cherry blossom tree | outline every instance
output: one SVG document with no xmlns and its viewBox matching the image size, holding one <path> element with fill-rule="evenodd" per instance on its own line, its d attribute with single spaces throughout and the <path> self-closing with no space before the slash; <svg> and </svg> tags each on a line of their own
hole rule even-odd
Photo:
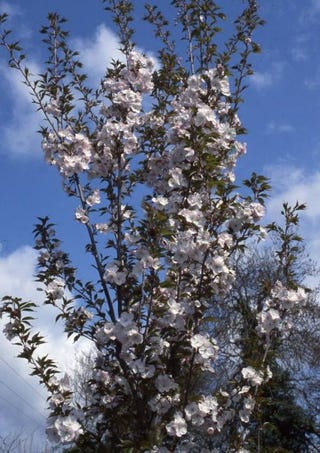
<svg viewBox="0 0 320 453">
<path fill-rule="evenodd" d="M 70 446 L 73 451 L 104 451 L 150 452 L 199 451 L 196 438 L 211 439 L 231 421 L 238 426 L 229 451 L 246 451 L 247 426 L 259 387 L 271 377 L 267 362 L 272 332 L 282 335 L 281 315 L 285 311 L 304 302 L 305 289 L 276 282 L 256 314 L 259 360 L 245 362 L 237 378 L 216 392 L 200 391 L 197 385 L 200 378 L 214 372 L 220 354 L 217 340 L 203 330 L 211 303 L 231 290 L 235 275 L 231 257 L 245 251 L 246 243 L 265 237 L 268 233 L 260 224 L 264 211 L 264 202 L 269 186 L 265 178 L 254 174 L 245 184 L 243 190 L 235 185 L 234 171 L 239 157 L 247 150 L 238 137 L 245 132 L 238 115 L 247 78 L 253 73 L 249 57 L 260 49 L 253 39 L 253 31 L 262 23 L 255 0 L 243 1 L 230 36 L 222 42 L 219 33 L 226 16 L 213 0 L 173 0 L 170 5 L 177 16 L 170 22 L 157 6 L 148 4 L 144 20 L 153 28 L 160 45 L 157 61 L 141 52 L 134 42 L 134 2 L 127 0 L 107 0 L 105 9 L 112 17 L 119 34 L 123 59 L 111 63 L 98 87 L 89 87 L 77 52 L 70 48 L 63 18 L 54 13 L 49 14 L 48 23 L 41 31 L 48 50 L 45 72 L 31 75 L 20 45 L 10 40 L 10 32 L 3 29 L 0 44 L 9 53 L 9 66 L 19 71 L 46 123 L 41 129 L 43 150 L 46 161 L 58 169 L 67 195 L 75 200 L 74 218 L 87 232 L 89 242 L 83 246 L 92 258 L 97 279 L 85 282 L 77 277 L 77 268 L 63 249 L 49 218 L 40 218 L 34 230 L 38 262 L 37 277 L 45 302 L 57 308 L 57 318 L 65 323 L 65 331 L 76 340 L 83 337 L 91 341 L 95 353 L 94 372 L 88 384 L 90 398 L 76 405 L 72 395 L 72 376 L 60 376 L 57 363 L 36 351 L 45 339 L 31 328 L 36 304 L 10 296 L 4 297 L 1 311 L 8 319 L 5 331 L 8 338 L 21 346 L 21 356 L 29 362 L 33 373 L 48 390 L 50 410 L 47 433 L 52 442 Z M 175 34 L 184 38 L 176 43 Z"/>
</svg>

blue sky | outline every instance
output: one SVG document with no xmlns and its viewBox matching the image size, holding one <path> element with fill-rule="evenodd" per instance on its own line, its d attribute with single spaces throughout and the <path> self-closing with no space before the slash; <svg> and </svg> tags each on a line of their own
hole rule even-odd
<svg viewBox="0 0 320 453">
<path fill-rule="evenodd" d="M 257 41 L 262 45 L 262 53 L 253 59 L 254 73 L 239 114 L 249 134 L 242 139 L 248 143 L 247 155 L 240 160 L 237 173 L 240 180 L 249 176 L 253 170 L 271 178 L 274 191 L 268 205 L 268 220 L 278 219 L 282 201 L 307 203 L 308 209 L 302 218 L 302 227 L 312 257 L 316 258 L 320 251 L 318 228 L 320 217 L 320 205 L 318 201 L 320 190 L 320 59 L 319 55 L 320 43 L 319 27 L 320 15 L 320 0 L 261 0 L 261 15 L 268 23 L 257 32 Z M 1 136 L 0 149 L 1 160 L 0 173 L 0 207 L 2 214 L 0 241 L 0 292 L 40 300 L 33 278 L 35 255 L 31 248 L 33 243 L 32 230 L 37 216 L 48 215 L 58 226 L 58 232 L 77 263 L 82 258 L 82 249 L 78 246 L 84 236 L 81 227 L 73 222 L 73 204 L 62 192 L 60 179 L 55 170 L 44 163 L 41 153 L 39 136 L 36 132 L 39 127 L 39 117 L 30 104 L 28 94 L 16 74 L 6 67 L 4 54 L 0 54 L 0 132 Z M 41 70 L 42 53 L 38 31 L 48 12 L 54 9 L 69 19 L 68 24 L 74 44 L 80 51 L 91 82 L 95 83 L 103 73 L 106 63 L 116 54 L 118 43 L 110 28 L 111 23 L 98 0 L 40 0 L 0 2 L 0 10 L 12 13 L 7 27 L 13 28 L 16 37 L 25 43 L 31 67 L 35 72 Z M 27 379 L 24 365 L 13 358 L 15 352 L 0 336 L 0 435 L 6 432 L 41 430 L 45 402 L 17 373 Z M 49 324 L 50 312 L 44 312 L 39 315 L 39 326 L 46 329 L 51 341 L 51 352 L 67 363 L 74 354 L 72 346 L 65 343 L 60 329 Z M 146 51 L 154 51 L 154 41 L 149 29 L 144 30 L 138 21 L 137 43 Z M 30 414 L 33 405 L 37 406 L 37 424 Z M 140 13 L 144 2 L 136 1 Z M 164 0 L 157 3 L 166 6 L 168 1 Z M 232 6 L 234 1 L 220 1 Z M 30 383 L 36 387 L 36 382 L 30 379 Z M 9 366 L 1 358 L 9 362 Z"/>
</svg>

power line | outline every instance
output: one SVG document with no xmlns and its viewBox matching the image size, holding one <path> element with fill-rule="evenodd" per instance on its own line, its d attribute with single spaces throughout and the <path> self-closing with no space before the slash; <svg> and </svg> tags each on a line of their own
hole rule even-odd
<svg viewBox="0 0 320 453">
<path fill-rule="evenodd" d="M 13 404 L 7 399 L 1 395 L 0 394 L 0 399 L 7 403 L 8 405 L 9 406 L 15 409 L 20 413 L 24 415 L 25 417 L 30 418 L 30 417 L 33 418 L 33 419 L 39 427 L 43 428 L 43 425 L 40 424 L 39 420 L 38 420 L 34 417 L 31 415 L 25 413 L 21 408 L 16 406 Z"/>
<path fill-rule="evenodd" d="M 47 417 L 43 414 L 36 408 L 29 403 L 26 399 L 14 390 L 3 381 L 1 379 L 0 382 L 3 385 L 10 391 L 17 396 L 22 400 L 34 411 L 38 412 L 41 416 L 42 417 L 46 419 Z"/>
<path fill-rule="evenodd" d="M 45 401 L 46 401 L 45 397 L 32 385 L 22 376 L 2 357 L 0 355 L 0 360 L 2 360 L 17 376 L 21 379 L 32 389 Z"/>
</svg>

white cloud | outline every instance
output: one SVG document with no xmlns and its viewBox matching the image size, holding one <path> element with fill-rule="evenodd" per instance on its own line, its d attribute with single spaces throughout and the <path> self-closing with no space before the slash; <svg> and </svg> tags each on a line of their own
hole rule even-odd
<svg viewBox="0 0 320 453">
<path fill-rule="evenodd" d="M 34 282 L 32 276 L 36 262 L 36 253 L 30 246 L 25 246 L 4 257 L 0 257 L 0 294 L 4 295 L 13 293 L 18 297 L 36 298 L 37 302 L 39 299 L 39 294 L 37 291 L 37 286 Z"/>
<path fill-rule="evenodd" d="M 316 171 L 312 173 L 308 173 L 302 168 L 282 164 L 277 166 L 265 169 L 264 174 L 267 174 L 271 179 L 271 184 L 273 188 L 272 195 L 267 204 L 267 213 L 266 222 L 276 221 L 282 222 L 280 211 L 284 202 L 292 206 L 297 202 L 300 204 L 306 204 L 306 209 L 300 213 L 300 232 L 305 240 L 307 250 L 311 258 L 319 263 L 320 249 L 319 233 L 320 213 L 320 205 L 319 201 L 320 187 L 320 171 Z"/>
<path fill-rule="evenodd" d="M 3 335 L 2 330 L 6 320 L 2 320 L 1 324 L 0 343 L 0 357 L 1 369 L 6 371 L 1 374 L 0 393 L 1 407 L 0 414 L 0 433 L 5 434 L 23 431 L 36 430 L 43 430 L 45 420 L 41 414 L 45 414 L 45 393 L 37 384 L 35 379 L 31 379 L 28 375 L 30 371 L 27 367 L 25 361 L 16 359 L 19 350 L 9 342 Z M 12 295 L 28 299 L 39 300 L 39 294 L 36 290 L 36 285 L 33 281 L 32 275 L 33 275 L 36 256 L 31 247 L 23 247 L 8 256 L 0 259 L 0 295 Z M 31 385 L 36 387 L 40 394 L 33 392 L 23 379 Z M 19 378 L 18 374 L 24 378 Z M 32 409 L 36 406 L 36 410 Z"/>
<path fill-rule="evenodd" d="M 88 73 L 90 80 L 96 84 L 98 83 L 105 73 L 107 67 L 113 59 L 123 61 L 124 57 L 120 50 L 120 43 L 117 35 L 110 30 L 103 24 L 97 27 L 94 37 L 91 39 L 78 38 L 73 40 L 72 45 L 74 48 L 80 52 L 79 57 L 84 66 L 84 70 Z"/>
<path fill-rule="evenodd" d="M 85 71 L 88 75 L 90 82 L 96 86 L 104 75 L 112 60 L 117 60 L 124 62 L 125 58 L 123 53 L 120 50 L 121 45 L 118 36 L 111 30 L 102 24 L 97 27 L 93 38 L 77 38 L 72 41 L 72 47 L 79 51 L 79 60 L 83 63 Z M 137 50 L 148 55 L 153 61 L 156 68 L 159 68 L 159 63 L 153 53 L 137 48 Z"/>
<path fill-rule="evenodd" d="M 278 169 L 278 173 L 277 177 L 271 177 L 272 182 L 276 193 L 271 199 L 268 206 L 269 212 L 274 212 L 279 209 L 283 201 L 285 201 L 292 205 L 297 202 L 307 204 L 307 209 L 305 212 L 304 216 L 312 221 L 319 220 L 320 212 L 319 193 L 320 195 L 320 172 L 315 172 L 310 175 L 306 175 L 303 170 L 289 167 L 282 170 Z"/>
<path fill-rule="evenodd" d="M 251 80 L 254 85 L 259 88 L 264 88 L 268 87 L 272 85 L 273 81 L 272 75 L 269 73 L 264 73 L 256 71 L 253 75 L 252 74 Z"/>
<path fill-rule="evenodd" d="M 43 436 L 46 420 L 46 392 L 39 384 L 36 378 L 29 376 L 30 370 L 25 360 L 16 358 L 20 348 L 13 345 L 4 337 L 2 330 L 7 320 L 3 319 L 0 324 L 0 371 L 4 370 L 0 375 L 0 435 L 17 432 L 29 433 L 35 431 L 38 437 Z M 37 291 L 38 283 L 34 282 L 34 277 L 36 261 L 36 253 L 30 246 L 24 246 L 7 256 L 0 257 L 0 295 L 10 295 L 23 298 L 23 300 L 31 300 L 37 303 L 41 302 L 41 292 Z M 62 323 L 55 323 L 56 310 L 49 306 L 42 306 L 35 313 L 35 331 L 39 330 L 46 338 L 47 344 L 38 349 L 40 355 L 47 354 L 57 362 L 60 370 L 70 370 L 74 363 L 77 352 L 90 349 L 88 342 L 84 341 L 73 344 L 72 340 L 68 339 L 63 331 Z"/>
<path fill-rule="evenodd" d="M 269 70 L 264 72 L 260 71 L 256 71 L 251 77 L 251 81 L 254 86 L 259 89 L 263 89 L 271 87 L 281 79 L 284 69 L 284 64 L 279 62 L 275 62 L 271 65 Z"/>
<path fill-rule="evenodd" d="M 2 140 L 2 146 L 3 152 L 10 153 L 14 155 L 27 156 L 38 155 L 40 151 L 40 136 L 37 132 L 41 119 L 41 117 L 35 106 L 31 101 L 30 90 L 23 83 L 22 76 L 16 71 L 10 68 L 6 65 L 0 65 L 0 73 L 2 76 L 2 89 L 8 91 L 10 95 L 10 101 L 7 116 L 7 120 L 2 123 L 0 129 Z M 38 65 L 31 61 L 28 66 L 33 75 L 40 72 Z"/>
<path fill-rule="evenodd" d="M 290 133 L 294 131 L 294 129 L 292 125 L 288 123 L 281 123 L 274 121 L 272 121 L 268 123 L 267 128 L 267 132 L 270 133 Z"/>
</svg>

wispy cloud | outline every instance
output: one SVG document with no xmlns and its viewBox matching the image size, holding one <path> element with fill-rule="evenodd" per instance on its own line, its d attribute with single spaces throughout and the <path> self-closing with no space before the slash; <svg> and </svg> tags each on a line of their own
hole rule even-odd
<svg viewBox="0 0 320 453">
<path fill-rule="evenodd" d="M 318 90 L 320 86 L 320 64 L 315 71 L 314 70 L 312 76 L 309 77 L 305 79 L 304 84 L 309 90 L 313 90 L 317 89 Z"/>
<path fill-rule="evenodd" d="M 292 125 L 288 123 L 280 123 L 276 121 L 272 121 L 267 124 L 267 130 L 266 128 L 267 133 L 271 133 L 275 134 L 282 133 L 290 133 L 294 131 L 294 129 Z"/>
<path fill-rule="evenodd" d="M 300 24 L 306 25 L 307 24 L 313 24 L 317 22 L 318 20 L 318 16 L 320 12 L 320 0 L 306 0 L 304 3 L 299 19 Z"/>
<path fill-rule="evenodd" d="M 251 78 L 252 83 L 257 87 L 260 88 L 265 88 L 271 86 L 273 81 L 272 75 L 270 73 L 266 73 L 258 72 L 259 71 L 255 72 Z"/>
<path fill-rule="evenodd" d="M 251 82 L 256 88 L 261 89 L 269 88 L 279 81 L 283 74 L 284 68 L 284 64 L 280 62 L 273 62 L 267 71 L 258 71 L 253 74 L 251 78 Z"/>
<path fill-rule="evenodd" d="M 309 50 L 310 44 L 308 45 L 310 38 L 306 33 L 298 35 L 295 39 L 294 43 L 291 49 L 291 53 L 292 59 L 296 62 L 300 62 L 305 61 L 308 59 L 309 55 Z"/>
</svg>

